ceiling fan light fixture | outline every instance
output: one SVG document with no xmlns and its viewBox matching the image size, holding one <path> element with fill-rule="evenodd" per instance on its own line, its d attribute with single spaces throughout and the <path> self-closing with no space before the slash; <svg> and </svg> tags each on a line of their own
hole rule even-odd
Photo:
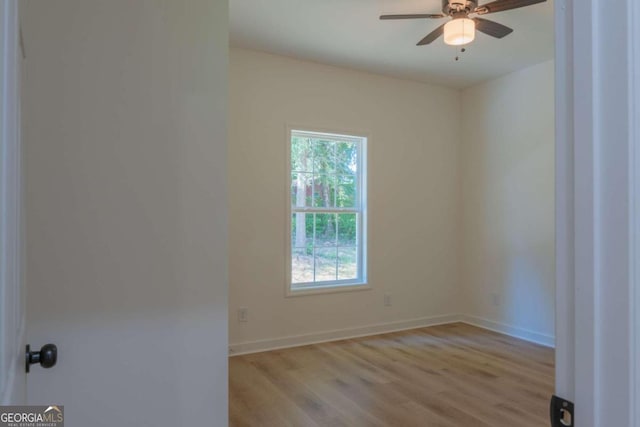
<svg viewBox="0 0 640 427">
<path fill-rule="evenodd" d="M 476 25 L 473 20 L 465 17 L 466 18 L 456 18 L 446 23 L 444 27 L 444 42 L 449 45 L 459 46 L 467 44 L 471 42 L 475 39 L 475 29 Z"/>
</svg>

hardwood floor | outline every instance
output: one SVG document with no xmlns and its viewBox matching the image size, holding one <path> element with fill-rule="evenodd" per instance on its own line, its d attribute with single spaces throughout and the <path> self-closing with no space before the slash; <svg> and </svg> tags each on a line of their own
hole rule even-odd
<svg viewBox="0 0 640 427">
<path fill-rule="evenodd" d="M 452 427 L 539 427 L 548 426 L 548 401 L 553 391 L 554 375 L 554 350 L 464 324 L 458 323 L 400 332 L 233 357 L 229 361 L 230 387 L 230 426 L 337 426 Z"/>
</svg>

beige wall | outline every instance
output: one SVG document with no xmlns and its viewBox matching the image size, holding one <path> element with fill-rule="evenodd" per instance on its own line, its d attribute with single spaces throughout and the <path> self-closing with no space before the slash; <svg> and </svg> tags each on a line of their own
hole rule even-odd
<svg viewBox="0 0 640 427">
<path fill-rule="evenodd" d="M 461 292 L 464 313 L 492 323 L 485 323 L 492 327 L 506 326 L 537 340 L 552 342 L 554 333 L 555 264 L 554 247 L 554 77 L 553 62 L 545 62 L 468 89 L 462 92 L 464 120 L 461 154 L 463 231 L 462 257 L 464 265 Z"/>
<path fill-rule="evenodd" d="M 360 328 L 365 326 L 455 313 L 457 309 L 458 262 L 458 162 L 460 95 L 456 90 L 389 78 L 240 49 L 231 49 L 229 178 L 230 228 L 230 343 L 234 344 L 327 331 Z M 287 193 L 286 136 L 286 124 L 305 125 L 339 131 L 361 131 L 369 134 L 369 280 L 373 289 L 355 292 L 285 298 L 285 197 Z M 248 307 L 250 321 L 239 324 L 236 315 L 237 307 Z M 383 293 L 392 293 L 392 307 L 383 306 Z"/>
<path fill-rule="evenodd" d="M 21 2 L 26 50 L 23 103 L 26 180 L 28 339 L 35 348 L 52 341 L 59 349 L 58 365 L 47 371 L 35 366 L 28 377 L 29 403 L 57 403 L 65 405 L 68 426 L 227 426 L 227 136 L 228 10 L 226 1 L 190 0 L 184 3 L 171 0 L 58 0 Z"/>
<path fill-rule="evenodd" d="M 554 147 L 553 62 L 543 63 L 462 91 L 373 75 L 241 49 L 231 49 L 230 152 L 230 344 L 240 351 L 421 324 L 416 320 L 450 315 L 551 345 L 554 333 L 554 200 L 553 151 Z M 284 298 L 285 264 L 286 124 L 324 128 L 337 131 L 361 131 L 369 134 L 369 275 L 372 291 Z M 249 321 L 241 324 L 236 318 L 239 306 L 249 309 Z M 391 293 L 393 306 L 383 307 L 383 294 Z"/>
</svg>

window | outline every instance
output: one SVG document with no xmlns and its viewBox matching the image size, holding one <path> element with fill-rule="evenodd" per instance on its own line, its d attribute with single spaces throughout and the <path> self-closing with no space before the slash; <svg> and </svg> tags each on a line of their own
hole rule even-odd
<svg viewBox="0 0 640 427">
<path fill-rule="evenodd" d="M 289 133 L 289 194 L 288 259 L 288 293 L 292 294 L 341 289 L 352 289 L 366 286 L 366 137 L 292 130 Z"/>
</svg>

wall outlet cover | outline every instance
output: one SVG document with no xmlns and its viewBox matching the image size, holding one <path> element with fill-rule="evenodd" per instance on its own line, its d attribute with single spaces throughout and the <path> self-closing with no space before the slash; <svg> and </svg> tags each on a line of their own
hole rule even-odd
<svg viewBox="0 0 640 427">
<path fill-rule="evenodd" d="M 384 306 L 390 306 L 392 305 L 391 294 L 384 294 Z"/>
<path fill-rule="evenodd" d="M 238 321 L 241 322 L 248 322 L 248 308 L 244 307 L 240 307 L 238 310 Z"/>
</svg>

